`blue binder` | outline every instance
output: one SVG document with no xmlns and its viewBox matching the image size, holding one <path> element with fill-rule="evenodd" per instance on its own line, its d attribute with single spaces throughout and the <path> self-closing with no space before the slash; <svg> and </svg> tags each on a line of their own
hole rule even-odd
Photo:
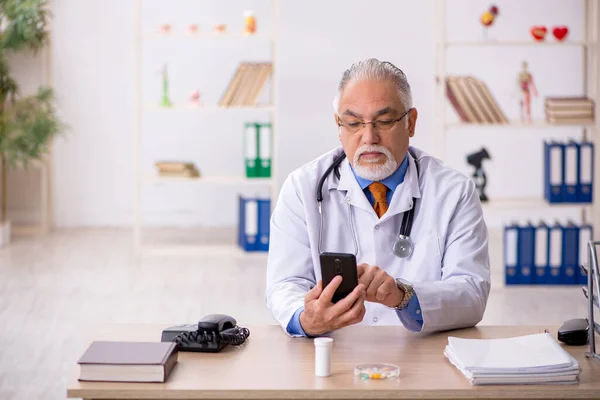
<svg viewBox="0 0 600 400">
<path fill-rule="evenodd" d="M 270 199 L 258 199 L 258 232 L 257 251 L 269 251 L 270 233 L 270 224 L 271 204 Z"/>
<path fill-rule="evenodd" d="M 562 240 L 562 284 L 571 285 L 576 284 L 578 280 L 579 242 L 579 227 L 570 221 L 563 229 Z"/>
<path fill-rule="evenodd" d="M 558 223 L 556 223 L 549 228 L 549 264 L 548 273 L 546 277 L 546 284 L 555 285 L 562 284 L 562 253 L 563 241 L 562 237 L 563 233 L 563 227 Z"/>
<path fill-rule="evenodd" d="M 544 142 L 544 148 L 545 154 L 544 158 L 545 162 L 544 173 L 544 191 L 546 200 L 551 203 L 558 203 L 563 201 L 565 189 L 564 184 L 564 145 L 557 142 Z"/>
<path fill-rule="evenodd" d="M 586 285 L 588 280 L 587 274 L 586 276 L 581 269 L 581 265 L 586 264 L 588 260 L 587 253 L 588 249 L 587 248 L 588 242 L 593 240 L 593 226 L 589 224 L 585 224 L 580 226 L 579 233 L 578 259 L 577 278 L 577 283 L 581 285 Z"/>
<path fill-rule="evenodd" d="M 546 283 L 549 265 L 549 238 L 550 238 L 548 225 L 541 221 L 536 227 L 535 238 L 535 258 L 534 263 L 535 271 L 533 279 L 534 284 L 542 285 Z"/>
<path fill-rule="evenodd" d="M 239 195 L 238 226 L 238 243 L 241 248 L 246 251 L 253 251 L 257 250 L 258 234 L 258 203 L 256 199 L 252 198 L 245 198 Z"/>
<path fill-rule="evenodd" d="M 594 153 L 594 144 L 591 142 L 582 142 L 580 145 L 578 164 L 579 169 L 578 178 L 578 185 L 580 190 L 578 198 L 578 201 L 582 203 L 591 203 L 593 199 Z"/>
<path fill-rule="evenodd" d="M 511 285 L 518 284 L 520 280 L 517 275 L 519 269 L 518 264 L 517 250 L 518 244 L 519 228 L 516 223 L 511 224 L 513 225 L 505 226 L 504 231 L 504 254 L 505 276 L 505 285 Z"/>
<path fill-rule="evenodd" d="M 517 249 L 518 265 L 518 270 L 516 276 L 517 276 L 518 284 L 533 284 L 535 253 L 535 232 L 536 228 L 531 224 L 530 224 L 518 228 L 518 245 Z"/>
<path fill-rule="evenodd" d="M 563 201 L 569 203 L 574 203 L 579 202 L 579 195 L 580 189 L 578 184 L 579 178 L 579 144 L 572 140 L 564 145 L 564 158 L 563 162 L 564 168 L 564 194 Z"/>
</svg>

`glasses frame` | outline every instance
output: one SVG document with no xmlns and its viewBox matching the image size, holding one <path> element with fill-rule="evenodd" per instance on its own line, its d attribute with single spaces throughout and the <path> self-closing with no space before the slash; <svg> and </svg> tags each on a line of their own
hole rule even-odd
<svg viewBox="0 0 600 400">
<path fill-rule="evenodd" d="M 341 119 L 338 115 L 338 127 L 344 127 L 350 131 L 352 133 L 356 133 L 366 128 L 367 123 L 368 124 L 372 125 L 373 129 L 374 130 L 378 130 L 376 124 L 379 120 L 367 121 L 363 121 L 357 122 L 362 125 L 362 127 L 358 127 L 356 131 L 354 131 L 354 132 L 350 130 L 351 128 L 346 126 L 342 123 Z M 398 118 L 389 121 L 395 124 L 404 118 L 410 111 L 414 109 L 414 107 L 412 107 L 407 110 Z"/>
</svg>

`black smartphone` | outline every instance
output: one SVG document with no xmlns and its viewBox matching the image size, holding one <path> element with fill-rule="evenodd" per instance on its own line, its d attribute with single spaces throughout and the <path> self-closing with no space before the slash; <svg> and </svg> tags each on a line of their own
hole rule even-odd
<svg viewBox="0 0 600 400">
<path fill-rule="evenodd" d="M 336 275 L 341 275 L 343 279 L 341 284 L 337 289 L 331 301 L 334 303 L 344 298 L 353 291 L 358 284 L 358 276 L 356 259 L 354 255 L 347 253 L 335 253 L 325 252 L 320 254 L 321 269 L 323 288 L 325 288 L 333 279 Z"/>
</svg>

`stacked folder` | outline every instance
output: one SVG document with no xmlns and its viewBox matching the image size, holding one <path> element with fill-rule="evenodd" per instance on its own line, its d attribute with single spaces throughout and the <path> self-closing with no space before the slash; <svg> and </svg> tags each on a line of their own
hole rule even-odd
<svg viewBox="0 0 600 400">
<path fill-rule="evenodd" d="M 577 361 L 558 344 L 548 332 L 510 338 L 494 339 L 466 339 L 454 337 L 448 337 L 448 343 L 443 353 L 451 363 L 474 385 L 548 384 L 573 384 L 579 381 L 580 368 Z"/>
<path fill-rule="evenodd" d="M 545 110 L 547 121 L 553 124 L 592 124 L 594 121 L 594 101 L 585 97 L 550 97 L 545 99 Z"/>
<path fill-rule="evenodd" d="M 534 284 L 545 285 L 563 285 L 586 284 L 588 279 L 579 266 L 586 263 L 587 254 L 586 249 L 587 243 L 593 239 L 593 227 L 589 224 L 578 225 L 572 222 L 563 225 L 557 221 L 552 225 L 541 222 L 536 225 L 529 223 L 521 225 L 514 223 L 504 227 L 504 256 L 506 285 Z"/>
<path fill-rule="evenodd" d="M 159 161 L 154 164 L 157 169 L 159 177 L 177 177 L 186 178 L 199 177 L 199 172 L 195 166 L 194 163 L 188 162 Z"/>
<path fill-rule="evenodd" d="M 271 123 L 245 123 L 245 134 L 244 138 L 245 156 L 245 163 L 246 177 L 251 178 L 266 178 L 271 177 L 271 140 Z"/>
<path fill-rule="evenodd" d="M 556 141 L 544 142 L 544 191 L 545 199 L 551 203 L 591 203 L 593 199 L 594 144 L 590 142 L 578 142 L 571 140 L 567 142 L 560 142 Z"/>
</svg>

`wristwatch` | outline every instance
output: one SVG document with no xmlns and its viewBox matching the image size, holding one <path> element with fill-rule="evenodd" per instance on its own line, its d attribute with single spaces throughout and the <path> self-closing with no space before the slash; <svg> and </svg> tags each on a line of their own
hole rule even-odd
<svg viewBox="0 0 600 400">
<path fill-rule="evenodd" d="M 415 292 L 413 287 L 411 283 L 405 280 L 400 278 L 396 278 L 396 284 L 398 288 L 404 292 L 404 296 L 401 302 L 396 307 L 392 307 L 396 310 L 402 310 L 407 307 L 409 303 Z"/>
</svg>

